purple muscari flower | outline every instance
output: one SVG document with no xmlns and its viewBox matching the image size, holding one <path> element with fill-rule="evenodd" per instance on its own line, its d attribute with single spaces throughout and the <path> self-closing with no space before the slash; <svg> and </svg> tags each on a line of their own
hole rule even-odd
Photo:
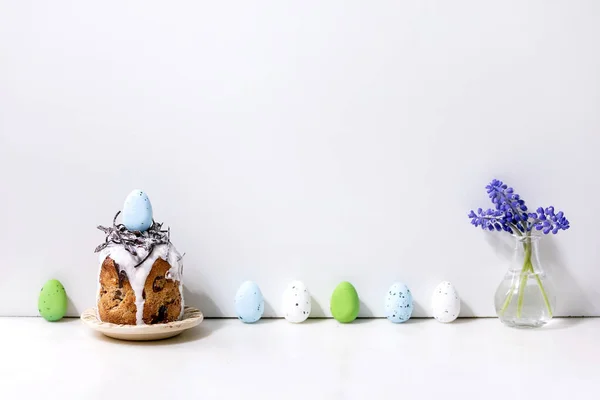
<svg viewBox="0 0 600 400">
<path fill-rule="evenodd" d="M 564 213 L 561 211 L 555 214 L 555 209 L 551 206 L 545 209 L 541 208 L 541 207 L 537 209 L 537 213 L 533 213 L 536 215 L 532 219 L 534 220 L 533 225 L 537 231 L 541 230 L 544 234 L 548 234 L 551 232 L 556 235 L 560 230 L 566 230 L 570 228 L 570 224 L 568 220 L 564 217 Z"/>
<path fill-rule="evenodd" d="M 471 218 L 471 224 L 477 227 L 481 227 L 483 229 L 487 229 L 491 231 L 496 230 L 498 231 L 510 229 L 511 228 L 507 226 L 505 218 L 502 211 L 498 210 L 490 209 L 484 210 L 480 208 L 476 212 L 472 210 L 469 212 L 468 217 Z"/>
<path fill-rule="evenodd" d="M 528 210 L 525 203 L 518 194 L 514 193 L 514 189 L 509 187 L 501 181 L 494 179 L 490 184 L 486 186 L 486 190 L 493 204 L 495 204 L 497 210 L 506 211 L 504 212 L 512 211 L 515 215 Z"/>
<path fill-rule="evenodd" d="M 509 187 L 500 180 L 495 179 L 486 186 L 486 190 L 490 199 L 496 208 L 484 210 L 480 207 L 475 213 L 472 209 L 468 215 L 471 221 L 474 226 L 489 230 L 505 231 L 513 234 L 516 229 L 518 233 L 527 234 L 534 229 L 547 234 L 551 232 L 554 234 L 561 230 L 566 230 L 570 228 L 569 222 L 564 216 L 562 211 L 555 213 L 554 207 L 550 206 L 545 209 L 541 207 L 537 208 L 536 212 L 529 212 L 524 200 L 513 189 Z"/>
</svg>

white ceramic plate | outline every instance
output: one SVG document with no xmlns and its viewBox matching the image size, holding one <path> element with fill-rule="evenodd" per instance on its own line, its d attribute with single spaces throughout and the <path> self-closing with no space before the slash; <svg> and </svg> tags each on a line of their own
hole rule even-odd
<svg viewBox="0 0 600 400">
<path fill-rule="evenodd" d="M 93 329 L 109 337 L 117 339 L 133 341 L 147 341 L 164 339 L 176 336 L 182 332 L 198 325 L 203 321 L 203 314 L 196 308 L 185 306 L 182 320 L 164 324 L 146 325 L 121 325 L 110 323 L 100 321 L 97 317 L 95 308 L 87 309 L 81 316 L 81 320 L 87 325 Z"/>
</svg>

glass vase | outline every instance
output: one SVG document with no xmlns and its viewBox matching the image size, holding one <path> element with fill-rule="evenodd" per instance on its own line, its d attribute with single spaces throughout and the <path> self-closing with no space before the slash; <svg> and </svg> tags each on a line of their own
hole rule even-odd
<svg viewBox="0 0 600 400">
<path fill-rule="evenodd" d="M 513 258 L 509 268 L 498 288 L 495 297 L 495 306 L 497 314 L 502 323 L 508 326 L 522 328 L 531 328 L 543 326 L 552 319 L 556 300 L 552 283 L 548 273 L 543 268 L 538 255 L 538 247 L 541 237 L 536 235 L 525 235 L 523 236 L 515 236 L 516 241 Z"/>
</svg>

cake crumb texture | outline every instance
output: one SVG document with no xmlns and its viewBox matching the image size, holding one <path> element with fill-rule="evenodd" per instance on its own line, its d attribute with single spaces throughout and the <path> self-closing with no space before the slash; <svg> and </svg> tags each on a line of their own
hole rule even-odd
<svg viewBox="0 0 600 400">
<path fill-rule="evenodd" d="M 181 295 L 179 286 L 180 282 L 175 280 L 167 279 L 167 274 L 171 267 L 169 263 L 161 258 L 158 258 L 154 263 L 144 285 L 145 301 L 143 315 L 143 320 L 145 324 L 149 324 L 166 323 L 178 320 L 181 313 Z"/>
<path fill-rule="evenodd" d="M 131 325 L 136 325 L 136 296 L 125 271 L 120 269 L 113 259 L 107 256 L 102 264 L 99 277 L 100 287 L 98 302 L 98 315 L 102 321 L 116 324 Z M 143 322 L 148 325 L 172 322 L 178 320 L 181 313 L 182 300 L 179 286 L 180 282 L 175 280 L 167 279 L 167 274 L 171 267 L 169 263 L 159 257 L 153 264 L 144 286 L 143 293 L 144 299 Z"/>
<path fill-rule="evenodd" d="M 119 324 L 136 325 L 136 314 L 135 295 L 125 271 L 120 271 L 116 263 L 110 257 L 106 257 L 102 265 L 100 273 L 100 294 L 98 302 L 98 313 L 101 320 L 105 322 Z"/>
</svg>

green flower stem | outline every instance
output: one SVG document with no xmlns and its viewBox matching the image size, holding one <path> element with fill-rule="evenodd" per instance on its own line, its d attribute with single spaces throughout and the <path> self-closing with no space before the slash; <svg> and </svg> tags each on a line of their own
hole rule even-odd
<svg viewBox="0 0 600 400">
<path fill-rule="evenodd" d="M 500 311 L 500 315 L 503 315 L 510 304 L 511 301 L 513 296 L 516 284 L 516 283 L 513 278 L 511 282 L 511 286 L 508 294 L 506 298 Z M 511 224 L 511 226 L 513 230 L 517 235 L 521 236 L 520 232 L 516 226 Z"/>
<path fill-rule="evenodd" d="M 511 286 L 508 295 L 507 295 L 502 307 L 500 311 L 500 315 L 503 315 L 508 307 L 512 299 L 515 288 L 515 285 L 514 278 L 511 283 Z"/>
<path fill-rule="evenodd" d="M 534 274 L 540 288 L 544 301 L 549 313 L 550 318 L 554 317 L 553 316 L 553 313 L 551 307 L 547 294 L 544 288 L 540 278 L 538 274 Z"/>
<path fill-rule="evenodd" d="M 524 291 L 528 278 L 528 273 L 531 269 L 529 265 L 523 267 L 520 277 L 520 281 L 519 288 L 517 304 L 517 315 L 516 313 L 517 318 L 520 318 L 521 316 L 523 306 L 524 296 Z"/>
<path fill-rule="evenodd" d="M 524 263 L 520 274 L 517 305 L 517 318 L 521 317 L 524 299 L 524 291 L 530 272 L 534 275 L 539 287 L 550 317 L 553 315 L 550 303 L 542 282 L 539 276 L 535 271 L 531 262 L 532 250 L 532 245 L 530 240 L 526 240 L 523 244 L 525 252 Z M 510 290 L 500 311 L 500 314 L 503 315 L 512 300 L 516 282 L 512 281 Z"/>
</svg>

